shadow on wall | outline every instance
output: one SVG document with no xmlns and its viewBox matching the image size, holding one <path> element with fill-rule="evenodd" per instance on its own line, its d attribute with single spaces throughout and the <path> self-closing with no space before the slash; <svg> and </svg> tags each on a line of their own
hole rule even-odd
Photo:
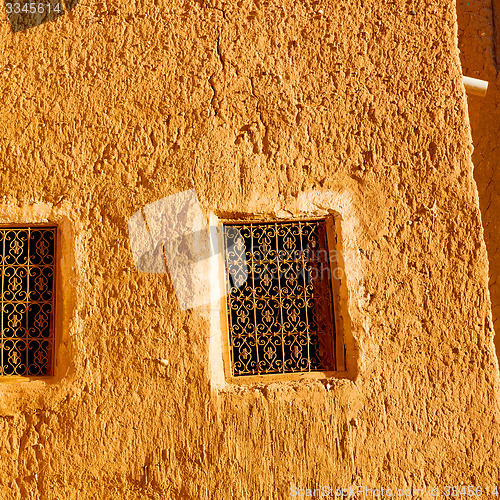
<svg viewBox="0 0 500 500">
<path fill-rule="evenodd" d="M 500 95 L 498 70 L 500 59 L 500 0 L 457 0 L 458 38 L 463 75 L 490 81 L 486 97 L 468 96 L 468 109 L 474 147 L 472 158 L 474 166 L 474 177 L 477 185 L 485 240 L 489 262 L 489 286 L 495 332 L 495 344 L 497 356 L 500 360 L 500 226 L 499 222 L 500 210 L 500 148 L 498 148 L 498 138 L 500 134 Z"/>
<path fill-rule="evenodd" d="M 23 31 L 28 29 L 53 20 L 74 8 L 78 4 L 79 0 L 65 0 L 65 6 L 61 0 L 4 0 L 5 9 L 13 32 Z"/>
</svg>

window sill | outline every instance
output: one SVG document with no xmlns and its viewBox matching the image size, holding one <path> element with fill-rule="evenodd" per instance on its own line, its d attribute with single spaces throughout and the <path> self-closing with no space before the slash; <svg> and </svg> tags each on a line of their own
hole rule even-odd
<svg viewBox="0 0 500 500">
<path fill-rule="evenodd" d="M 348 377 L 348 371 L 329 371 L 327 372 L 312 372 L 290 373 L 277 374 L 255 375 L 232 377 L 228 377 L 226 380 L 227 383 L 233 385 L 253 385 L 251 384 L 267 385 L 282 382 L 294 382 L 304 380 L 314 380 L 337 379 L 344 379 Z"/>
</svg>

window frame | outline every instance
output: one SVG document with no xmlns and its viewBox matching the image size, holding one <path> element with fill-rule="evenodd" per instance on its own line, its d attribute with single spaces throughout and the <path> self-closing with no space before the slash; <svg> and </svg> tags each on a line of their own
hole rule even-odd
<svg viewBox="0 0 500 500">
<path fill-rule="evenodd" d="M 17 382 L 36 380 L 51 380 L 56 378 L 56 364 L 57 347 L 59 342 L 58 331 L 58 306 L 60 298 L 58 291 L 60 287 L 59 256 L 61 231 L 58 222 L 47 221 L 49 222 L 4 222 L 0 223 L 0 229 L 17 229 L 46 228 L 55 230 L 54 241 L 54 260 L 52 290 L 52 306 L 50 332 L 51 350 L 48 352 L 47 375 L 25 374 L 0 375 L 0 384 L 12 381 Z"/>
<path fill-rule="evenodd" d="M 254 216 L 246 218 L 240 216 L 233 219 L 226 218 L 218 219 L 218 225 L 220 229 L 222 250 L 219 254 L 220 279 L 219 284 L 220 289 L 224 291 L 220 300 L 220 321 L 222 332 L 223 361 L 225 380 L 230 383 L 243 384 L 269 383 L 283 381 L 296 381 L 306 379 L 347 378 L 346 355 L 343 320 L 340 299 L 341 279 L 332 270 L 332 260 L 329 261 L 330 271 L 330 279 L 332 290 L 332 303 L 335 327 L 335 338 L 334 342 L 336 370 L 332 371 L 318 371 L 283 373 L 273 373 L 257 375 L 240 375 L 235 377 L 232 373 L 230 349 L 230 333 L 226 287 L 226 282 L 225 247 L 223 233 L 223 227 L 227 224 L 252 224 L 325 221 L 327 245 L 328 252 L 336 251 L 336 267 L 342 270 L 341 274 L 345 276 L 340 243 L 340 218 L 333 215 L 309 216 L 291 218 L 261 218 Z"/>
</svg>

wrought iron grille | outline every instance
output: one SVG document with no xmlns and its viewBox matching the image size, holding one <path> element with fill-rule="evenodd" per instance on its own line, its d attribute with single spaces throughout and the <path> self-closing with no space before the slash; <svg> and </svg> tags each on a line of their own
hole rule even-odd
<svg viewBox="0 0 500 500">
<path fill-rule="evenodd" d="M 56 227 L 41 226 L 19 227 L 0 227 L 1 322 L 0 355 L 0 375 L 7 376 L 21 375 L 26 376 L 41 376 L 52 375 L 52 362 L 54 338 L 53 327 L 56 232 Z"/>
<path fill-rule="evenodd" d="M 223 230 L 225 257 L 230 360 L 232 376 L 238 376 L 335 370 L 335 327 L 326 225 L 326 220 L 265 223 L 226 223 Z"/>
</svg>

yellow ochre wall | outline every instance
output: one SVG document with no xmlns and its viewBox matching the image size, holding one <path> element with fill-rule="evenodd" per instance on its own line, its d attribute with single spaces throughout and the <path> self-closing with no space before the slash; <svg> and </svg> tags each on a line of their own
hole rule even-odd
<svg viewBox="0 0 500 500">
<path fill-rule="evenodd" d="M 0 223 L 54 221 L 60 224 L 57 368 L 54 379 L 0 383 L 0 499 L 289 499 L 291 488 L 347 487 L 422 488 L 460 484 L 489 487 L 499 483 L 499 381 L 488 288 L 488 264 L 471 157 L 472 143 L 458 49 L 455 3 L 443 0 L 387 1 L 154 1 L 82 0 L 72 11 L 50 23 L 13 34 L 4 11 L 0 18 Z M 214 318 L 203 307 L 181 311 L 168 275 L 140 273 L 132 263 L 127 220 L 140 208 L 161 198 L 194 188 L 205 213 L 228 217 L 255 214 L 277 217 L 338 212 L 342 217 L 342 238 L 350 252 L 345 261 L 352 343 L 347 358 L 350 378 L 283 382 L 243 386 L 213 382 L 219 361 L 209 354 Z"/>
</svg>

